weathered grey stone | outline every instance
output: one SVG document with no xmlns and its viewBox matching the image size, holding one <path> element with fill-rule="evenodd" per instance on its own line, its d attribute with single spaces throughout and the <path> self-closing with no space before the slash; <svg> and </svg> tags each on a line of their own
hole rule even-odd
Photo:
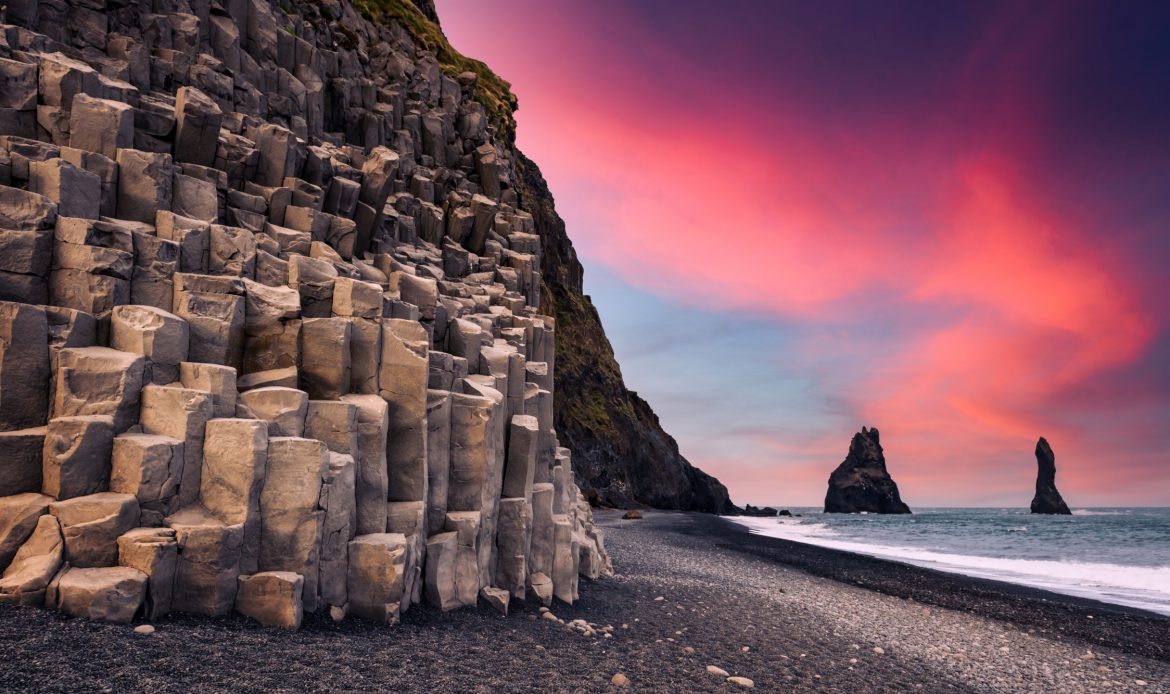
<svg viewBox="0 0 1170 694">
<path fill-rule="evenodd" d="M 19 230 L 32 230 L 53 228 L 57 218 L 57 204 L 43 195 L 37 193 L 0 185 L 0 228 Z"/>
<path fill-rule="evenodd" d="M 218 275 L 226 275 L 251 279 L 255 277 L 256 253 L 256 242 L 253 234 L 246 229 L 221 225 L 211 225 L 209 237 L 209 272 Z"/>
<path fill-rule="evenodd" d="M 498 550 L 498 560 L 494 581 L 495 585 L 508 591 L 513 596 L 522 601 L 526 591 L 528 554 L 530 547 L 531 507 L 524 497 L 506 498 L 500 500 L 496 542 Z"/>
<path fill-rule="evenodd" d="M 207 166 L 213 166 L 223 115 L 218 105 L 204 93 L 192 87 L 180 87 L 176 93 L 175 112 L 176 124 L 174 153 L 177 161 Z"/>
<path fill-rule="evenodd" d="M 183 291 L 176 284 L 174 313 L 188 322 L 190 336 L 189 361 L 227 365 L 239 369 L 241 365 L 244 342 L 245 302 L 244 297 L 230 294 L 189 291 Z"/>
<path fill-rule="evenodd" d="M 46 588 L 62 563 L 64 547 L 58 520 L 53 515 L 41 515 L 30 536 L 18 549 L 0 578 L 0 604 L 35 605 L 43 605 Z"/>
<path fill-rule="evenodd" d="M 325 444 L 332 452 L 355 455 L 358 449 L 358 406 L 350 402 L 322 400 L 309 400 L 305 420 L 304 437 L 318 440 Z"/>
<path fill-rule="evenodd" d="M 165 435 L 184 442 L 183 455 L 178 494 L 178 506 L 187 506 L 196 502 L 200 494 L 204 436 L 207 422 L 213 415 L 213 400 L 209 394 L 191 389 L 168 386 L 151 385 L 142 389 L 141 406 L 141 424 L 146 433 Z"/>
<path fill-rule="evenodd" d="M 238 378 L 237 384 L 241 393 L 252 389 L 268 387 L 296 388 L 299 383 L 297 367 L 284 368 L 248 373 Z M 240 404 L 238 408 L 244 406 Z"/>
<path fill-rule="evenodd" d="M 134 568 L 147 576 L 146 594 L 143 606 L 143 615 L 146 619 L 155 620 L 171 612 L 178 557 L 178 545 L 176 539 L 176 531 L 170 528 L 150 528 L 134 528 L 118 537 L 118 561 L 121 566 Z"/>
<path fill-rule="evenodd" d="M 235 368 L 216 364 L 184 362 L 179 365 L 179 379 L 183 387 L 211 394 L 213 405 L 213 416 L 219 418 L 235 417 L 237 397 L 237 374 Z"/>
<path fill-rule="evenodd" d="M 317 608 L 320 542 L 325 514 L 320 505 L 322 484 L 329 465 L 328 449 L 319 441 L 293 437 L 270 437 L 267 468 L 260 504 L 262 518 L 259 569 L 263 571 L 293 571 L 305 577 L 303 604 L 311 612 Z"/>
<path fill-rule="evenodd" d="M 405 595 L 405 583 L 407 544 L 405 536 L 395 533 L 357 535 L 349 544 L 348 593 L 350 612 L 362 618 L 381 623 L 396 623 L 400 615 L 400 607 Z"/>
<path fill-rule="evenodd" d="M 38 492 L 42 490 L 42 460 L 47 427 L 36 427 L 30 429 L 0 432 L 0 492 L 4 496 L 29 492 Z"/>
<path fill-rule="evenodd" d="M 488 466 L 488 430 L 493 402 L 488 398 L 456 393 L 451 395 L 450 416 L 450 440 L 451 444 L 450 469 L 447 496 L 447 510 L 452 511 L 482 511 L 483 495 L 487 484 Z"/>
<path fill-rule="evenodd" d="M 297 144 L 295 135 L 287 129 L 273 123 L 266 123 L 253 130 L 249 130 L 248 135 L 255 143 L 259 156 L 255 180 L 258 184 L 268 186 L 281 186 L 286 177 L 296 176 L 303 161 L 303 154 Z"/>
<path fill-rule="evenodd" d="M 130 291 L 130 300 L 132 304 L 150 306 L 167 311 L 173 309 L 173 277 L 180 267 L 181 248 L 179 244 L 154 235 L 135 231 L 133 235 L 134 249 L 134 260 Z"/>
<path fill-rule="evenodd" d="M 179 244 L 178 270 L 187 273 L 204 273 L 208 271 L 210 236 L 210 225 L 202 221 L 179 216 L 168 210 L 158 210 L 155 222 L 157 233 L 160 238 Z"/>
<path fill-rule="evenodd" d="M 301 297 L 302 317 L 328 317 L 332 315 L 334 285 L 338 275 L 336 268 L 327 261 L 300 255 L 294 255 L 289 258 L 289 286 L 298 291 Z"/>
<path fill-rule="evenodd" d="M 382 319 L 349 318 L 350 328 L 350 392 L 366 394 L 376 394 L 380 392 L 379 376 L 382 348 Z"/>
<path fill-rule="evenodd" d="M 73 147 L 62 147 L 60 154 L 62 159 L 79 168 L 98 176 L 100 182 L 101 198 L 100 212 L 102 216 L 112 217 L 116 216 L 118 172 L 118 166 L 113 155 L 107 155 Z"/>
<path fill-rule="evenodd" d="M 428 430 L 427 453 L 428 466 L 427 523 L 428 533 L 434 533 L 442 529 L 448 508 L 448 494 L 450 475 L 451 449 L 451 394 L 447 391 L 431 389 L 427 394 L 427 418 Z"/>
<path fill-rule="evenodd" d="M 266 424 L 258 420 L 226 418 L 208 420 L 205 431 L 199 499 L 203 507 L 227 526 L 243 525 L 240 567 L 242 572 L 254 572 L 257 567 L 261 535 L 260 493 L 264 483 L 267 466 L 268 432 Z"/>
<path fill-rule="evenodd" d="M 50 421 L 45 434 L 43 446 L 42 488 L 45 493 L 59 500 L 70 499 L 108 490 L 111 470 L 112 444 L 115 433 L 114 418 L 108 415 L 90 415 L 57 417 Z"/>
<path fill-rule="evenodd" d="M 370 395 L 345 395 L 341 401 L 357 406 L 357 448 L 354 454 L 356 464 L 355 489 L 357 517 L 355 534 L 365 535 L 386 532 L 386 501 L 388 488 L 386 459 L 388 422 L 388 405 L 381 397 Z"/>
<path fill-rule="evenodd" d="M 329 466 L 325 475 L 322 489 L 321 506 L 325 509 L 320 548 L 319 590 L 322 602 L 332 607 L 346 609 L 347 602 L 348 545 L 355 535 L 356 513 L 355 482 L 355 464 L 352 455 L 331 452 Z"/>
<path fill-rule="evenodd" d="M 403 300 L 414 305 L 419 308 L 420 314 L 423 319 L 433 321 L 436 314 L 436 305 L 438 301 L 438 288 L 436 280 L 402 272 L 392 272 L 389 276 L 390 291 L 397 291 Z"/>
<path fill-rule="evenodd" d="M 478 557 L 479 553 L 478 543 L 481 527 L 481 514 L 477 511 L 448 512 L 445 522 L 445 529 L 456 532 L 456 551 L 454 561 L 455 588 L 454 593 L 459 606 L 475 606 L 478 596 L 478 592 L 483 583 L 480 573 Z"/>
<path fill-rule="evenodd" d="M 52 235 L 43 231 L 20 231 L 0 229 L 0 271 L 19 274 L 32 275 L 43 277 L 48 271 L 51 265 L 52 249 Z M 381 298 L 379 293 L 379 303 Z"/>
<path fill-rule="evenodd" d="M 57 158 L 44 161 L 35 161 L 30 163 L 29 190 L 44 196 L 57 204 L 58 215 L 77 218 L 96 219 L 100 216 L 102 199 L 101 180 L 97 175 L 77 167 L 65 160 Z"/>
<path fill-rule="evenodd" d="M 145 359 L 140 355 L 103 347 L 65 348 L 58 353 L 57 378 L 55 386 L 53 413 L 57 417 L 78 415 L 105 414 L 113 417 L 115 431 L 120 433 L 138 421 L 140 394 L 143 382 Z"/>
<path fill-rule="evenodd" d="M 382 355 L 380 376 L 381 396 L 388 402 L 389 420 L 387 456 L 389 474 L 388 499 L 395 501 L 422 501 L 426 499 L 427 453 L 426 390 L 428 367 L 426 334 L 416 322 L 393 319 L 384 322 Z"/>
<path fill-rule="evenodd" d="M 572 524 L 567 515 L 554 515 L 554 534 L 553 583 L 553 592 L 555 597 L 569 604 L 575 602 L 578 596 L 578 566 L 579 556 L 578 547 L 573 540 Z"/>
<path fill-rule="evenodd" d="M 18 430 L 44 425 L 48 418 L 50 367 L 48 343 L 48 320 L 44 309 L 26 304 L 0 301 L 0 431 Z"/>
<path fill-rule="evenodd" d="M 148 575 L 136 569 L 123 566 L 110 566 L 101 568 L 85 568 L 69 567 L 56 576 L 47 590 L 46 605 L 73 616 L 124 624 L 130 623 L 145 599 Z"/>
<path fill-rule="evenodd" d="M 4 59 L 0 59 L 0 108 L 27 111 L 35 110 L 37 101 L 38 66 L 34 63 L 27 63 Z"/>
<path fill-rule="evenodd" d="M 173 176 L 172 185 L 172 198 L 171 205 L 172 213 L 183 217 L 213 224 L 219 220 L 219 200 L 215 185 L 211 182 L 176 172 Z"/>
<path fill-rule="evenodd" d="M 4 571 L 11 563 L 18 549 L 28 540 L 36 526 L 39 518 L 47 513 L 49 504 L 53 501 L 52 497 L 37 493 L 19 493 L 0 497 L 0 572 Z"/>
<path fill-rule="evenodd" d="M 40 56 L 39 84 L 40 100 L 47 105 L 63 109 L 70 108 L 75 96 L 79 93 L 96 94 L 99 86 L 98 73 L 88 65 L 82 62 L 68 57 L 61 53 L 48 53 Z"/>
<path fill-rule="evenodd" d="M 242 524 L 226 525 L 196 504 L 183 509 L 167 519 L 168 524 L 175 530 L 179 553 L 175 577 L 172 607 L 175 611 L 213 616 L 221 616 L 229 613 L 235 601 L 244 533 Z"/>
<path fill-rule="evenodd" d="M 119 176 L 117 205 L 119 218 L 150 223 L 154 222 L 158 211 L 171 209 L 173 178 L 171 155 L 131 149 L 119 149 L 117 153 Z"/>
<path fill-rule="evenodd" d="M 535 483 L 532 489 L 532 534 L 530 542 L 529 575 L 541 574 L 551 576 L 553 569 L 555 534 L 552 506 L 554 489 L 552 483 Z"/>
<path fill-rule="evenodd" d="M 187 360 L 190 337 L 186 321 L 164 310 L 149 306 L 126 305 L 117 307 L 111 312 L 111 348 L 125 352 L 142 355 L 147 358 L 150 369 L 149 381 L 161 384 L 171 383 L 179 378 L 179 365 Z"/>
<path fill-rule="evenodd" d="M 315 399 L 336 399 L 348 393 L 350 384 L 350 321 L 344 318 L 305 318 L 301 324 L 301 362 L 300 375 L 302 387 Z"/>
<path fill-rule="evenodd" d="M 65 545 L 64 560 L 72 566 L 83 568 L 113 566 L 117 564 L 117 537 L 139 524 L 139 507 L 134 495 L 103 492 L 51 503 L 49 512 L 59 520 Z"/>
<path fill-rule="evenodd" d="M 131 494 L 138 500 L 141 513 L 141 523 L 145 526 L 161 526 L 166 515 L 175 510 L 184 461 L 183 441 L 162 435 L 126 433 L 114 438 L 110 475 L 109 490 L 116 493 Z"/>
<path fill-rule="evenodd" d="M 539 437 L 538 419 L 528 415 L 514 415 L 511 420 L 507 459 L 502 489 L 502 497 L 519 497 L 530 500 L 536 462 L 536 453 Z"/>
<path fill-rule="evenodd" d="M 295 630 L 299 628 L 303 617 L 302 595 L 304 587 L 304 578 L 298 574 L 286 571 L 267 571 L 248 575 L 239 576 L 235 607 L 238 612 L 255 620 L 266 626 Z"/>
<path fill-rule="evenodd" d="M 132 148 L 134 144 L 134 121 L 133 108 L 128 104 L 106 99 L 93 98 L 82 92 L 73 97 L 69 128 L 70 136 L 69 143 L 70 147 L 100 154 L 111 159 L 115 158 L 119 148 Z"/>
<path fill-rule="evenodd" d="M 252 389 L 240 394 L 239 401 L 249 409 L 255 416 L 268 423 L 269 436 L 292 437 L 299 437 L 304 435 L 305 418 L 308 410 L 309 396 L 303 391 L 291 388 L 277 387 L 264 387 Z"/>
</svg>

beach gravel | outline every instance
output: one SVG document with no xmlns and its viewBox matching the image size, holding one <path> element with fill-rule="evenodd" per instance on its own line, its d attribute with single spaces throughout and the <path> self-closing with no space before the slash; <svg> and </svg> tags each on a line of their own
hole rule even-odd
<svg viewBox="0 0 1170 694">
<path fill-rule="evenodd" d="M 640 692 L 729 692 L 753 684 L 756 691 L 860 692 L 1170 692 L 1170 657 L 1145 642 L 1170 643 L 1170 618 L 923 570 L 755 536 L 721 519 L 705 515 L 647 512 L 642 520 L 626 521 L 616 512 L 598 512 L 618 575 L 598 582 L 582 581 L 581 600 L 574 607 L 558 603 L 543 617 L 535 604 L 514 605 L 507 619 L 487 607 L 442 613 L 425 606 L 412 608 L 398 626 L 386 627 L 350 619 L 338 624 L 323 616 L 308 617 L 299 633 L 268 630 L 241 616 L 218 619 L 176 616 L 153 620 L 154 634 L 136 633 L 133 627 L 90 622 L 39 609 L 0 608 L 0 691 L 298 692 L 341 691 L 452 692 L 591 692 L 625 690 Z"/>
</svg>

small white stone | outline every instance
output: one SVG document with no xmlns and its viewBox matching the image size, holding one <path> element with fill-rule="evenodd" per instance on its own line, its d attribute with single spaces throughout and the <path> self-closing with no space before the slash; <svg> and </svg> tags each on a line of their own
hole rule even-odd
<svg viewBox="0 0 1170 694">
<path fill-rule="evenodd" d="M 708 673 L 723 677 L 728 677 L 729 673 L 721 668 L 713 665 L 709 665 L 705 667 Z"/>
<path fill-rule="evenodd" d="M 745 688 L 754 688 L 754 681 L 748 678 L 740 676 L 732 676 L 727 678 L 727 681 L 738 685 Z"/>
<path fill-rule="evenodd" d="M 630 682 L 628 677 L 621 673 L 616 673 L 611 679 L 611 683 L 619 687 L 625 687 L 629 686 Z"/>
<path fill-rule="evenodd" d="M 876 646 L 872 649 L 875 654 L 882 655 L 886 652 L 885 651 L 882 647 L 878 646 Z"/>
<path fill-rule="evenodd" d="M 148 635 L 155 633 L 156 630 L 154 626 L 148 624 L 144 624 L 138 626 L 134 628 L 134 632 L 139 634 Z"/>
</svg>

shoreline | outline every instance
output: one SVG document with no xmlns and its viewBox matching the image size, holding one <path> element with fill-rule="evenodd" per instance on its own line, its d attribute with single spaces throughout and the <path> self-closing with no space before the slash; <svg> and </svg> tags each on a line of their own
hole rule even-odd
<svg viewBox="0 0 1170 694">
<path fill-rule="evenodd" d="M 706 669 L 710 665 L 753 681 L 757 692 L 1059 692 L 1063 694 L 1170 691 L 1170 662 L 1144 639 L 1170 641 L 1170 620 L 1080 600 L 754 535 L 728 520 L 710 515 L 647 511 L 643 520 L 622 520 L 618 511 L 596 511 L 618 573 L 602 581 L 583 580 L 577 604 L 553 603 L 556 620 L 542 617 L 535 602 L 514 602 L 506 619 L 485 605 L 445 613 L 426 605 L 412 607 L 399 625 L 386 627 L 354 619 L 335 624 L 322 614 L 308 616 L 298 633 L 267 629 L 239 615 L 221 618 L 175 615 L 154 622 L 154 635 L 134 634 L 133 627 L 92 622 L 37 608 L 0 607 L 0 691 L 270 692 L 380 691 L 419 692 L 617 692 L 610 679 L 620 673 L 629 679 L 631 692 L 731 692 L 740 688 Z M 592 637 L 568 626 L 578 618 L 598 625 Z"/>
<path fill-rule="evenodd" d="M 1170 617 L 1144 609 L 1077 596 L 1010 582 L 966 575 L 858 553 L 754 533 L 731 518 L 720 516 L 710 529 L 713 534 L 731 543 L 730 549 L 751 554 L 792 567 L 810 574 L 887 595 L 946 608 L 972 612 L 983 616 L 1078 638 L 1093 644 L 1170 662 Z"/>
</svg>

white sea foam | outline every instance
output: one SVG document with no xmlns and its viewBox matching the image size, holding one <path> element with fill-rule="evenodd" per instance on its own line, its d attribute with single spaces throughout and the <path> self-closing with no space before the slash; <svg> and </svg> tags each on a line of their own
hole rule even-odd
<svg viewBox="0 0 1170 694">
<path fill-rule="evenodd" d="M 839 535 L 823 524 L 792 519 L 732 517 L 734 521 L 746 527 L 753 533 L 896 561 L 937 570 L 1040 588 L 1064 594 L 1143 609 L 1170 616 L 1170 565 L 1153 567 L 1086 562 L 1018 559 L 957 554 L 910 547 L 878 545 L 840 539 Z"/>
</svg>

